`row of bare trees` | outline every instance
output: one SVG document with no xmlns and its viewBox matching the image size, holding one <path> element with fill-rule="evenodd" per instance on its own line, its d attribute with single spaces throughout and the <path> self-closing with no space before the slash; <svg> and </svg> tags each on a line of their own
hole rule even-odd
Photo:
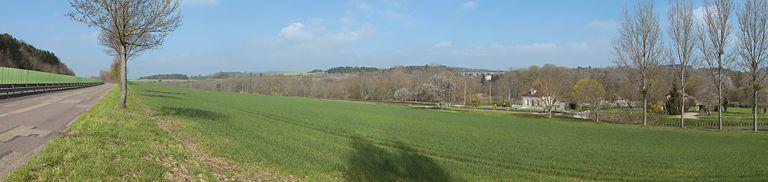
<svg viewBox="0 0 768 182">
<path fill-rule="evenodd" d="M 765 0 L 746 0 L 739 8 L 730 0 L 723 0 L 705 1 L 704 8 L 703 20 L 697 21 L 695 17 L 691 0 L 674 0 L 668 14 L 669 25 L 667 33 L 671 42 L 671 49 L 666 48 L 660 23 L 651 1 L 646 0 L 639 3 L 631 10 L 625 10 L 622 23 L 619 29 L 619 36 L 614 43 L 614 55 L 617 65 L 631 72 L 630 76 L 638 83 L 640 93 L 643 97 L 643 123 L 647 124 L 647 99 L 648 88 L 652 86 L 651 77 L 659 71 L 657 67 L 666 61 L 678 67 L 675 71 L 679 78 L 679 86 L 685 95 L 687 86 L 686 77 L 689 68 L 699 66 L 702 61 L 714 82 L 718 100 L 718 119 L 722 130 L 723 90 L 725 77 L 723 71 L 734 64 L 750 77 L 748 81 L 751 88 L 754 130 L 757 131 L 757 117 L 758 97 L 767 76 L 768 57 L 768 10 Z M 733 10 L 737 10 L 738 28 L 736 39 L 731 38 L 732 27 L 731 18 Z M 684 127 L 685 123 L 684 117 L 681 113 L 679 126 Z M 686 97 L 682 96 L 680 102 L 685 103 Z"/>
</svg>

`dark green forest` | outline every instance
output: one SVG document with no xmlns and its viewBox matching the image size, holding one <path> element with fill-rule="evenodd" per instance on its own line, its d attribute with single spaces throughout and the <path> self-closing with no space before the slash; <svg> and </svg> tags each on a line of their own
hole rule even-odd
<svg viewBox="0 0 768 182">
<path fill-rule="evenodd" d="M 5 33 L 0 35 L 0 66 L 5 67 L 34 70 L 68 75 L 74 75 L 74 72 L 63 63 L 59 59 L 55 54 L 49 51 L 38 49 L 22 40 L 18 40 L 9 34 Z"/>
</svg>

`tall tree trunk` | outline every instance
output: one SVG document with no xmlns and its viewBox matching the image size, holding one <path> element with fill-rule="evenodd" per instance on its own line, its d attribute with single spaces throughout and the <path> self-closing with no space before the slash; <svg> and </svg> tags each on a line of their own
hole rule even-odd
<svg viewBox="0 0 768 182">
<path fill-rule="evenodd" d="M 753 120 L 754 124 L 753 127 L 753 131 L 757 132 L 758 131 L 757 124 L 758 120 L 757 119 L 757 95 L 758 91 L 756 86 L 753 90 L 753 101 L 752 106 L 753 112 Z"/>
<path fill-rule="evenodd" d="M 680 127 L 683 128 L 685 127 L 684 115 L 687 109 L 686 105 L 685 82 L 685 73 L 684 68 L 685 67 L 681 68 L 681 96 L 683 96 L 679 99 L 681 99 L 680 109 L 681 113 L 680 118 Z M 685 65 L 680 65 L 683 66 Z"/>
<path fill-rule="evenodd" d="M 647 93 L 643 93 L 642 95 L 643 99 L 643 115 L 642 117 L 643 121 L 643 125 L 646 126 L 647 126 L 647 107 L 648 109 L 647 104 Z"/>
<path fill-rule="evenodd" d="M 597 122 L 601 121 L 599 119 L 599 115 L 596 108 L 595 110 L 594 108 L 593 113 L 595 117 L 596 122 Z"/>
<path fill-rule="evenodd" d="M 127 82 L 127 55 L 126 50 L 124 46 L 122 46 L 119 53 L 118 54 L 120 57 L 120 85 L 119 83 L 121 91 L 120 100 L 120 107 L 123 109 L 127 108 L 127 91 L 128 87 Z"/>
<path fill-rule="evenodd" d="M 724 107 L 723 108 L 722 83 L 722 76 L 720 73 L 720 71 L 718 71 L 718 83 L 717 87 L 718 95 L 718 114 L 719 130 L 723 130 L 723 124 L 722 111 Z"/>
</svg>

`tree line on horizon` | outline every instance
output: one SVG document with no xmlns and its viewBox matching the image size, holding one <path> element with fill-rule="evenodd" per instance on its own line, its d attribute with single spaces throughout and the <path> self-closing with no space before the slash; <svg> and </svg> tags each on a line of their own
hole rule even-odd
<svg viewBox="0 0 768 182">
<path fill-rule="evenodd" d="M 520 102 L 520 97 L 527 96 L 550 97 L 560 101 L 575 100 L 583 106 L 590 106 L 588 99 L 576 99 L 584 94 L 574 94 L 577 84 L 585 79 L 594 80 L 593 84 L 587 84 L 592 88 L 607 90 L 598 98 L 606 103 L 614 103 L 624 100 L 637 101 L 643 97 L 637 93 L 630 74 L 620 67 L 585 67 L 569 68 L 547 64 L 542 66 L 532 66 L 527 68 L 513 69 L 503 72 L 485 72 L 496 74 L 491 80 L 486 80 L 484 75 L 471 75 L 478 72 L 468 72 L 443 66 L 422 66 L 417 69 L 407 69 L 403 67 L 384 68 L 379 71 L 338 74 L 315 74 L 291 76 L 247 74 L 222 78 L 193 79 L 185 82 L 162 82 L 174 86 L 231 92 L 254 93 L 266 95 L 293 96 L 371 101 L 407 101 L 463 105 L 475 107 L 486 105 L 508 106 Z M 705 68 L 692 68 L 686 80 L 689 84 L 686 94 L 707 106 L 708 110 L 713 111 L 717 109 L 717 98 L 712 82 L 708 78 L 709 71 Z M 724 96 L 727 101 L 724 105 L 734 107 L 741 107 L 750 105 L 748 77 L 744 72 L 728 69 L 725 73 Z M 649 88 L 648 101 L 656 108 L 664 107 L 667 103 L 667 96 L 671 91 L 680 92 L 673 87 L 676 65 L 664 65 L 659 68 L 664 70 L 650 79 L 654 86 Z M 641 108 L 637 103 L 625 106 L 606 105 L 605 108 L 618 108 L 622 107 Z M 537 94 L 531 95 L 531 90 L 536 90 Z M 761 106 L 765 106 L 765 102 L 760 102 Z M 691 107 L 691 100 L 686 107 Z M 663 112 L 657 109 L 653 112 Z"/>
</svg>

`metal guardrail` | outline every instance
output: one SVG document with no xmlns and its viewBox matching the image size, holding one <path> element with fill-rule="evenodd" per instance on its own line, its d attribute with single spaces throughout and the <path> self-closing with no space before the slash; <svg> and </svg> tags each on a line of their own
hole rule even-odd
<svg viewBox="0 0 768 182">
<path fill-rule="evenodd" d="M 103 83 L 68 83 L 64 84 L 4 84 L 0 85 L 0 99 L 13 97 L 17 97 L 36 94 L 43 93 L 58 91 L 73 89 L 88 87 L 93 86 L 100 85 Z"/>
</svg>

